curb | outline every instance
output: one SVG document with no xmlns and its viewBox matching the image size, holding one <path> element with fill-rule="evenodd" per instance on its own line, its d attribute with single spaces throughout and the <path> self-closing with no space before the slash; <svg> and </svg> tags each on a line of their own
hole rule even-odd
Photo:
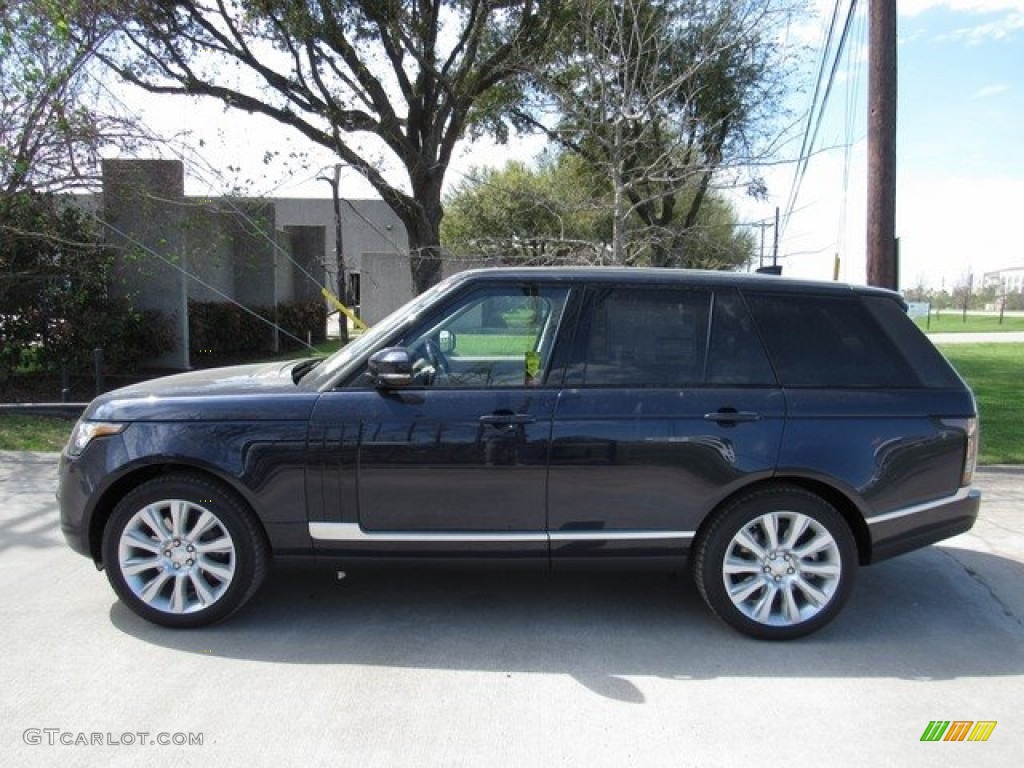
<svg viewBox="0 0 1024 768">
<path fill-rule="evenodd" d="M 10 450 L 0 450 L 0 463 L 27 464 L 56 464 L 59 460 L 62 453 L 59 452 L 16 451 Z"/>
<path fill-rule="evenodd" d="M 1024 476 L 1024 465 L 986 465 L 984 466 L 978 466 L 975 471 L 975 475 L 981 473 L 996 474 L 1017 475 Z"/>
</svg>

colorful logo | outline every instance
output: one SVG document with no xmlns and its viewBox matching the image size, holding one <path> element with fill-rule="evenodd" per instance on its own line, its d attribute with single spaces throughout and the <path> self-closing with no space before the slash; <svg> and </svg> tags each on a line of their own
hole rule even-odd
<svg viewBox="0 0 1024 768">
<path fill-rule="evenodd" d="M 987 741 L 997 725 L 997 721 L 930 721 L 921 737 L 920 741 Z"/>
</svg>

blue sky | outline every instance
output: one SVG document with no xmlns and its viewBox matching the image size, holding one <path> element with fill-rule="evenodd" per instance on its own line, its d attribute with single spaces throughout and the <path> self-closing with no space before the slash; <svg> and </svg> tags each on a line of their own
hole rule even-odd
<svg viewBox="0 0 1024 768">
<path fill-rule="evenodd" d="M 920 283 L 949 288 L 991 270 L 1009 266 L 1024 266 L 1024 249 L 1016 225 L 1024 215 L 1024 63 L 1024 0 L 898 0 L 899 76 L 897 172 L 897 233 L 901 241 L 901 287 L 908 288 Z M 864 281 L 864 255 L 866 147 L 866 23 L 861 19 L 856 40 L 848 53 L 843 80 L 829 104 L 821 146 L 853 142 L 846 167 L 842 148 L 813 157 L 793 217 L 784 233 L 782 252 L 796 254 L 786 258 L 787 273 L 829 279 L 835 252 L 842 254 L 842 278 L 855 282 Z M 792 171 L 774 174 L 769 184 L 774 196 L 789 188 Z M 858 115 L 852 131 L 846 119 L 846 103 L 855 94 Z M 818 0 L 823 13 L 831 8 L 831 0 Z M 862 14 L 868 2 L 861 0 Z"/>
<path fill-rule="evenodd" d="M 901 62 L 899 103 L 901 158 L 907 169 L 926 170 L 938 163 L 949 173 L 1024 173 L 1024 152 L 1014 151 L 1024 133 L 1021 121 L 1024 116 L 1024 29 L 1001 39 L 975 39 L 951 35 L 958 30 L 961 16 L 943 8 L 902 20 L 905 32 L 900 49 Z"/>
<path fill-rule="evenodd" d="M 1024 266 L 1024 238 L 1017 226 L 1024 213 L 1024 0 L 896 0 L 899 12 L 899 64 L 897 233 L 901 240 L 901 287 L 908 288 L 920 283 L 948 288 L 999 267 Z M 841 279 L 859 283 L 865 280 L 864 240 L 866 200 L 866 0 L 859 0 L 860 14 L 830 103 L 816 149 L 827 148 L 812 157 L 779 247 L 786 274 L 831 280 L 835 253 L 841 255 Z M 311 167 L 282 174 L 280 162 L 276 173 L 261 161 L 267 148 L 301 149 L 303 144 L 264 118 L 226 114 L 216 104 L 198 103 L 185 109 L 181 100 L 160 101 L 135 93 L 129 101 L 170 131 L 192 131 L 190 146 L 180 152 L 188 167 L 187 190 L 194 195 L 222 191 L 234 178 L 223 170 L 230 164 L 242 168 L 237 180 L 255 179 L 250 191 L 271 196 L 328 196 L 329 186 L 316 179 L 318 168 L 334 162 L 326 153 L 313 154 Z M 464 144 L 449 172 L 448 184 L 457 182 L 472 164 L 503 164 L 508 158 L 533 159 L 543 144 L 535 139 L 504 147 Z M 793 165 L 781 164 L 766 171 L 770 199 L 762 203 L 738 196 L 738 212 L 744 222 L 772 218 L 776 204 L 785 209 L 794 177 Z M 794 33 L 813 48 L 823 43 L 825 21 L 835 0 L 809 0 L 820 14 Z M 343 194 L 353 197 L 373 197 L 370 187 L 353 175 L 343 177 Z M 794 97 L 794 109 L 807 110 L 809 93 Z M 791 158 L 799 151 L 800 135 L 783 150 Z"/>
</svg>

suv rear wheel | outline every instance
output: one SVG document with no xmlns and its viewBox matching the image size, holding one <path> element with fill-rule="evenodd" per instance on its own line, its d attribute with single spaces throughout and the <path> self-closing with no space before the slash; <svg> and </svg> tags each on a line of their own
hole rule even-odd
<svg viewBox="0 0 1024 768">
<path fill-rule="evenodd" d="M 151 622 L 170 627 L 196 627 L 216 622 L 235 612 L 253 595 L 265 576 L 268 556 L 266 541 L 243 503 L 216 482 L 200 474 L 184 473 L 157 477 L 138 486 L 117 504 L 104 530 L 102 553 L 108 579 L 121 600 L 135 613 Z"/>
<path fill-rule="evenodd" d="M 694 578 L 701 594 L 713 612 L 736 629 L 757 639 L 784 640 L 804 636 L 821 628 L 837 615 L 850 594 L 857 565 L 855 544 L 851 530 L 837 509 L 820 497 L 796 486 L 776 486 L 754 490 L 735 499 L 720 511 L 697 543 L 693 564 Z"/>
</svg>

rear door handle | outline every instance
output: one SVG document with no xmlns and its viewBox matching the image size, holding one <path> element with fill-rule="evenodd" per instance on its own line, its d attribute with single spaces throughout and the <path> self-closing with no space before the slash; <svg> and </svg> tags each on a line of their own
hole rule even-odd
<svg viewBox="0 0 1024 768">
<path fill-rule="evenodd" d="M 495 414 L 482 416 L 479 420 L 482 425 L 496 427 L 504 427 L 516 425 L 524 425 L 536 422 L 536 418 L 529 414 L 510 414 Z"/>
<path fill-rule="evenodd" d="M 710 421 L 714 421 L 721 424 L 734 424 L 738 423 L 759 421 L 762 417 L 755 412 L 738 411 L 732 408 L 723 408 L 715 412 L 706 413 L 703 418 Z"/>
</svg>

